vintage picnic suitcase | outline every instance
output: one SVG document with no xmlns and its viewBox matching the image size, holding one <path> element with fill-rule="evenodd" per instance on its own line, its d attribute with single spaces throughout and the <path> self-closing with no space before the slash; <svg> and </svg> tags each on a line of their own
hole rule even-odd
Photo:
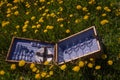
<svg viewBox="0 0 120 80">
<path fill-rule="evenodd" d="M 60 64 L 71 61 L 75 60 L 79 58 L 83 58 L 91 56 L 95 56 L 96 57 L 96 53 L 99 53 L 102 51 L 101 45 L 99 40 L 97 36 L 98 36 L 96 31 L 95 26 L 91 26 L 93 27 L 90 27 L 77 33 L 63 39 L 58 41 L 57 43 L 53 43 L 43 42 L 36 40 L 29 39 L 25 38 L 14 37 L 12 40 L 7 56 L 6 61 L 13 62 L 17 62 L 21 60 L 25 60 L 27 63 L 31 63 L 34 62 L 40 64 L 46 62 L 44 61 L 49 61 L 54 62 L 58 64 Z M 97 54 L 98 55 L 100 54 Z"/>
</svg>

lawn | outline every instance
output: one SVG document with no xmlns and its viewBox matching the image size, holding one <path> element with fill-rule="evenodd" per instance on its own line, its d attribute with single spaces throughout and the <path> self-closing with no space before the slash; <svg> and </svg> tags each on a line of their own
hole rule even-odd
<svg viewBox="0 0 120 80">
<path fill-rule="evenodd" d="M 120 80 L 120 48 L 119 50 L 120 44 L 120 1 L 118 0 L 64 0 L 0 0 L 0 80 L 36 80 L 34 79 L 43 80 Z M 58 42 L 59 40 L 64 38 L 81 31 L 82 30 L 91 27 L 91 26 L 95 26 L 99 36 L 103 42 L 104 46 L 102 54 L 99 59 L 97 59 L 90 57 L 89 59 L 85 60 L 78 59 L 78 60 L 73 62 L 67 63 L 62 64 L 64 65 L 58 65 L 54 64 L 50 65 L 47 62 L 43 65 L 33 64 L 35 63 L 30 64 L 26 64 L 23 60 L 18 63 L 10 63 L 5 61 L 12 38 L 13 37 L 20 37 L 34 39 L 42 41 L 53 42 Z"/>
</svg>

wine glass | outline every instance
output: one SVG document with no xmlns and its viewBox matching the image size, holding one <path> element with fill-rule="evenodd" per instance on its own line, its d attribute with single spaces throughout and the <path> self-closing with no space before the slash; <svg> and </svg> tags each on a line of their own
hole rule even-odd
<svg viewBox="0 0 120 80">
<path fill-rule="evenodd" d="M 12 56 L 12 60 L 15 60 L 16 54 L 13 54 Z"/>
<path fill-rule="evenodd" d="M 91 50 L 91 46 L 93 45 L 93 41 L 92 36 L 88 36 L 86 39 L 86 43 L 87 47 L 89 47 L 90 52 Z"/>
<path fill-rule="evenodd" d="M 83 56 L 84 54 L 84 50 L 86 46 L 85 45 L 85 41 L 84 43 L 81 39 L 79 42 L 81 43 L 79 43 L 79 47 L 82 51 Z"/>
<path fill-rule="evenodd" d="M 77 57 L 79 55 L 77 54 L 79 50 L 79 44 L 78 44 L 74 46 L 73 47 L 74 51 L 76 54 Z"/>
<path fill-rule="evenodd" d="M 72 40 L 72 49 L 76 54 L 77 57 L 77 53 L 79 49 L 76 45 L 76 38 Z"/>
<path fill-rule="evenodd" d="M 19 54 L 15 55 L 15 60 L 19 60 L 19 55 L 17 55 Z"/>
<path fill-rule="evenodd" d="M 69 48 L 69 44 L 70 43 L 66 42 L 66 50 L 65 48 L 64 53 L 69 55 L 69 59 L 71 59 L 72 48 Z"/>
<path fill-rule="evenodd" d="M 22 54 L 19 55 L 19 60 L 22 60 Z"/>
</svg>

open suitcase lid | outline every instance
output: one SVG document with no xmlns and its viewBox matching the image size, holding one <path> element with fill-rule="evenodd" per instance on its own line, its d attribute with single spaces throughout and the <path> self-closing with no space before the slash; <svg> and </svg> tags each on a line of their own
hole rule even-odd
<svg viewBox="0 0 120 80">
<path fill-rule="evenodd" d="M 91 27 L 86 29 L 79 32 L 68 37 L 61 40 L 57 43 L 57 48 L 56 52 L 57 50 L 56 62 L 58 62 L 58 64 L 62 64 L 62 63 L 71 61 L 79 58 L 84 57 L 97 52 L 101 51 L 101 49 L 99 41 L 97 38 L 97 34 L 96 31 L 95 26 L 93 26 Z"/>
</svg>

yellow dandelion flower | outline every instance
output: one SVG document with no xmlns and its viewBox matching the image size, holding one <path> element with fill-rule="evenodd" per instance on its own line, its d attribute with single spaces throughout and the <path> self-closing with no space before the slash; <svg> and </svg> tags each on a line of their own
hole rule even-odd
<svg viewBox="0 0 120 80">
<path fill-rule="evenodd" d="M 96 9 L 97 10 L 101 10 L 103 8 L 101 6 L 97 6 Z"/>
<path fill-rule="evenodd" d="M 118 57 L 119 60 L 120 57 L 120 52 L 117 57 Z"/>
<path fill-rule="evenodd" d="M 58 16 L 60 13 L 61 12 L 57 12 Z"/>
<path fill-rule="evenodd" d="M 25 8 L 30 8 L 30 5 L 27 1 L 25 6 L 27 7 Z"/>
<path fill-rule="evenodd" d="M 94 62 L 94 58 L 92 58 L 88 59 L 92 62 Z"/>
<path fill-rule="evenodd" d="M 18 65 L 21 67 L 25 65 L 25 61 L 24 60 L 20 60 Z"/>
<path fill-rule="evenodd" d="M 42 16 L 46 16 L 47 13 L 43 13 Z"/>
<path fill-rule="evenodd" d="M 46 25 L 46 29 L 53 29 L 55 27 L 53 26 L 48 25 L 47 27 Z"/>
<path fill-rule="evenodd" d="M 77 24 L 81 22 L 81 20 L 80 19 L 76 19 L 75 22 Z"/>
<path fill-rule="evenodd" d="M 40 23 L 38 22 L 37 20 L 36 24 Z"/>
<path fill-rule="evenodd" d="M 7 14 L 6 17 L 10 17 L 11 15 L 12 14 Z"/>
<path fill-rule="evenodd" d="M 32 25 L 32 28 L 36 28 L 36 25 Z"/>
<path fill-rule="evenodd" d="M 39 20 L 39 22 L 42 22 L 40 23 L 44 22 L 43 18 L 42 16 Z"/>
<path fill-rule="evenodd" d="M 28 20 L 27 20 L 23 23 L 27 25 L 29 22 Z"/>
<path fill-rule="evenodd" d="M 37 3 L 35 1 L 34 5 L 37 6 Z"/>
<path fill-rule="evenodd" d="M 8 8 L 6 13 L 11 13 L 11 9 L 9 8 Z"/>
<path fill-rule="evenodd" d="M 93 68 L 93 64 L 92 63 L 88 63 L 88 65 L 86 65 L 90 68 Z"/>
<path fill-rule="evenodd" d="M 67 64 L 64 64 L 60 66 L 61 71 L 62 70 L 65 70 L 67 66 L 65 65 Z"/>
<path fill-rule="evenodd" d="M 7 3 L 7 7 L 9 7 L 13 5 L 11 3 Z"/>
<path fill-rule="evenodd" d="M 59 2 L 59 4 L 62 4 L 64 2 L 61 0 Z"/>
<path fill-rule="evenodd" d="M 16 31 L 12 34 L 16 35 L 18 33 Z"/>
<path fill-rule="evenodd" d="M 16 15 L 19 15 L 19 11 L 15 11 L 14 14 L 14 15 L 18 16 Z"/>
<path fill-rule="evenodd" d="M 35 74 L 35 79 L 40 79 L 40 74 L 38 73 L 39 74 Z"/>
<path fill-rule="evenodd" d="M 47 14 L 46 18 L 48 19 L 50 16 L 50 14 Z"/>
<path fill-rule="evenodd" d="M 49 74 L 50 75 L 52 76 L 53 75 L 53 71 L 50 71 Z"/>
<path fill-rule="evenodd" d="M 66 22 L 69 24 L 70 22 L 71 21 Z"/>
<path fill-rule="evenodd" d="M 0 70 L 0 75 L 4 75 L 5 73 L 5 71 L 4 70 Z"/>
<path fill-rule="evenodd" d="M 88 12 L 87 8 L 88 7 L 83 7 L 82 10 L 86 12 L 87 10 Z"/>
<path fill-rule="evenodd" d="M 60 23 L 60 27 L 63 27 L 65 25 L 61 24 Z"/>
<path fill-rule="evenodd" d="M 42 32 L 46 33 L 48 30 L 46 29 Z"/>
<path fill-rule="evenodd" d="M 109 9 L 106 5 L 106 7 L 104 7 L 104 10 L 108 10 Z"/>
<path fill-rule="evenodd" d="M 42 9 L 45 9 L 45 6 L 42 6 Z"/>
<path fill-rule="evenodd" d="M 91 0 L 87 3 L 91 4 L 95 4 L 96 3 L 95 0 Z"/>
<path fill-rule="evenodd" d="M 87 2 L 90 4 L 92 4 L 92 1 Z"/>
<path fill-rule="evenodd" d="M 112 65 L 113 63 L 113 61 L 111 60 L 109 60 L 107 61 L 108 65 Z"/>
<path fill-rule="evenodd" d="M 109 21 L 105 19 L 100 22 L 101 25 L 105 25 L 105 24 L 109 23 Z"/>
<path fill-rule="evenodd" d="M 79 61 L 79 67 L 84 67 L 85 64 L 84 61 Z"/>
<path fill-rule="evenodd" d="M 38 11 L 41 11 L 42 9 L 42 7 L 38 8 Z"/>
<path fill-rule="evenodd" d="M 13 0 L 13 3 L 17 3 L 21 1 L 19 0 Z"/>
<path fill-rule="evenodd" d="M 19 80 L 24 80 L 24 77 L 22 76 L 20 76 Z"/>
<path fill-rule="evenodd" d="M 16 69 L 16 65 L 14 64 L 12 64 L 10 68 L 11 70 L 15 70 Z"/>
<path fill-rule="evenodd" d="M 26 32 L 28 30 L 26 29 L 22 29 L 22 32 Z"/>
<path fill-rule="evenodd" d="M 34 66 L 32 69 L 32 72 L 36 72 L 37 70 L 36 66 L 35 68 Z"/>
<path fill-rule="evenodd" d="M 115 12 L 116 16 L 119 16 L 120 14 L 120 9 L 116 9 Z"/>
<path fill-rule="evenodd" d="M 50 14 L 47 14 L 46 18 L 48 19 L 50 16 Z"/>
<path fill-rule="evenodd" d="M 18 29 L 21 27 L 18 25 L 15 26 L 17 30 Z"/>
<path fill-rule="evenodd" d="M 70 14 L 69 17 L 73 17 L 73 14 Z"/>
<path fill-rule="evenodd" d="M 35 64 L 33 63 L 32 64 L 31 62 L 30 67 L 32 70 L 35 66 Z"/>
<path fill-rule="evenodd" d="M 87 62 L 89 61 L 85 61 L 85 64 L 89 63 Z"/>
<path fill-rule="evenodd" d="M 48 65 L 50 62 L 46 60 L 44 63 L 44 65 Z"/>
<path fill-rule="evenodd" d="M 32 15 L 31 20 L 33 20 L 37 17 L 33 16 Z"/>
<path fill-rule="evenodd" d="M 102 54 L 101 57 L 102 59 L 106 59 L 107 57 L 107 55 L 106 54 Z"/>
<path fill-rule="evenodd" d="M 11 23 L 8 21 L 2 21 L 2 27 L 4 27 L 8 25 L 9 24 Z"/>
<path fill-rule="evenodd" d="M 89 16 L 87 15 L 86 14 L 83 18 L 84 20 L 88 20 Z"/>
<path fill-rule="evenodd" d="M 68 29 L 67 28 L 66 33 L 70 33 L 70 30 Z"/>
<path fill-rule="evenodd" d="M 24 2 L 24 0 L 19 0 L 22 2 Z"/>
<path fill-rule="evenodd" d="M 39 24 L 38 23 L 36 27 L 39 28 L 42 26 Z"/>
<path fill-rule="evenodd" d="M 22 29 L 25 29 L 29 26 L 26 24 L 24 25 L 23 25 Z"/>
<path fill-rule="evenodd" d="M 35 33 L 39 32 L 38 31 L 37 28 L 34 32 Z"/>
<path fill-rule="evenodd" d="M 59 7 L 59 11 L 61 11 L 62 13 L 63 9 L 62 7 L 61 7 Z"/>
<path fill-rule="evenodd" d="M 47 76 L 46 74 L 46 78 L 49 78 L 50 77 L 49 73 Z"/>
<path fill-rule="evenodd" d="M 82 9 L 82 6 L 81 5 L 77 5 L 76 8 L 78 10 Z"/>
<path fill-rule="evenodd" d="M 45 13 L 49 11 L 49 9 L 45 9 Z"/>
<path fill-rule="evenodd" d="M 76 72 L 77 72 L 81 69 L 80 68 L 79 66 L 75 66 L 75 68 L 74 66 L 72 70 Z"/>
<path fill-rule="evenodd" d="M 103 13 L 102 15 L 103 17 L 106 16 L 106 13 Z"/>
<path fill-rule="evenodd" d="M 55 13 L 51 13 L 50 15 L 51 17 L 55 17 L 56 16 Z"/>
<path fill-rule="evenodd" d="M 111 12 L 111 9 L 108 9 L 107 12 Z"/>
<path fill-rule="evenodd" d="M 119 52 L 118 57 L 120 60 L 120 54 Z"/>
<path fill-rule="evenodd" d="M 47 2 L 48 6 L 51 2 Z"/>
<path fill-rule="evenodd" d="M 46 1 L 44 0 L 39 0 L 39 2 L 43 3 L 44 2 Z"/>
<path fill-rule="evenodd" d="M 58 17 L 57 22 L 60 22 L 64 20 L 63 18 L 59 18 Z"/>
<path fill-rule="evenodd" d="M 53 1 L 55 0 L 51 0 L 51 3 L 55 2 Z"/>
<path fill-rule="evenodd" d="M 41 75 L 41 77 L 44 77 L 48 74 L 46 72 L 42 72 Z"/>
<path fill-rule="evenodd" d="M 102 66 L 98 65 L 96 66 L 95 67 L 96 71 L 97 70 L 101 69 L 101 67 Z"/>
<path fill-rule="evenodd" d="M 27 11 L 25 14 L 28 15 L 30 12 Z"/>
<path fill-rule="evenodd" d="M 8 21 L 6 21 L 7 26 L 9 24 L 11 23 Z"/>
<path fill-rule="evenodd" d="M 36 73 L 39 73 L 40 71 L 41 70 L 37 70 Z"/>
<path fill-rule="evenodd" d="M 19 6 L 15 6 L 10 9 L 14 10 L 18 8 L 18 7 Z"/>
<path fill-rule="evenodd" d="M 108 12 L 112 12 L 111 11 L 109 8 L 109 7 L 105 6 L 107 7 L 104 7 L 104 10 Z"/>
<path fill-rule="evenodd" d="M 87 14 L 88 15 L 90 15 L 89 11 Z"/>
</svg>

